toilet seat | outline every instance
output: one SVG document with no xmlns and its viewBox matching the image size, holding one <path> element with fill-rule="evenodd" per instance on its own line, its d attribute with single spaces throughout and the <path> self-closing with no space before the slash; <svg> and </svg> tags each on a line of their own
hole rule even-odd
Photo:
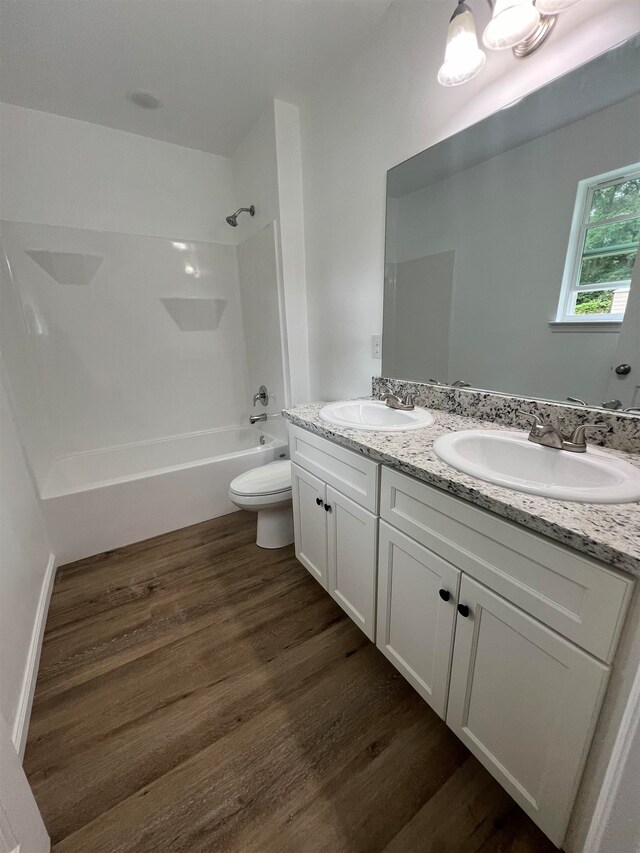
<svg viewBox="0 0 640 853">
<path fill-rule="evenodd" d="M 294 541 L 292 502 L 291 467 L 290 459 L 270 463 L 245 472 L 234 479 L 230 484 L 229 493 L 229 500 L 240 509 L 257 513 L 257 531 L 256 544 L 260 547 L 270 549 L 280 548 L 291 545 Z"/>
<path fill-rule="evenodd" d="M 230 492 L 242 498 L 262 498 L 270 496 L 276 496 L 281 499 L 291 492 L 291 460 L 280 460 L 250 470 L 241 474 L 230 483 Z"/>
</svg>

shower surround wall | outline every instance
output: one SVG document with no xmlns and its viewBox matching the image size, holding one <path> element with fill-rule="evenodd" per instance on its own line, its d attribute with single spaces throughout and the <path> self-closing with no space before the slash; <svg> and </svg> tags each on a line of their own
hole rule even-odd
<svg viewBox="0 0 640 853">
<path fill-rule="evenodd" d="M 51 423 L 55 457 L 238 424 L 246 408 L 246 373 L 244 339 L 235 247 L 3 221 L 2 236 L 23 312 Z"/>
<path fill-rule="evenodd" d="M 138 497 L 140 527 L 111 524 L 110 542 L 73 542 L 73 525 L 50 510 L 53 461 L 72 456 L 69 465 L 85 462 L 88 470 L 96 453 L 105 461 L 104 448 L 150 443 L 175 436 L 206 434 L 247 423 L 254 391 L 264 382 L 274 394 L 268 411 L 274 414 L 289 403 L 284 298 L 277 211 L 257 232 L 243 226 L 231 230 L 224 218 L 246 199 L 236 197 L 232 160 L 71 119 L 0 104 L 2 201 L 1 222 L 2 243 L 0 344 L 21 439 L 38 486 L 55 550 L 62 562 L 172 529 L 172 507 L 153 513 L 158 493 L 157 471 L 149 472 L 149 493 Z M 201 494 L 189 517 L 175 509 L 176 527 L 234 510 L 227 497 L 226 473 L 219 473 L 214 485 L 184 483 L 185 494 Z M 108 519 L 85 520 L 84 527 L 109 528 Z M 58 477 L 53 492 L 63 497 Z M 198 458 L 184 463 L 194 471 Z M 248 466 L 248 457 L 235 465 Z"/>
<path fill-rule="evenodd" d="M 16 318 L 28 336 L 21 349 L 31 348 L 40 387 L 17 378 L 17 357 L 7 364 L 22 438 L 36 470 L 44 468 L 44 458 L 239 423 L 247 408 L 246 372 L 235 248 L 231 244 L 224 216 L 235 208 L 231 164 L 229 159 L 50 114 L 2 104 L 2 207 L 3 237 L 20 302 L 6 294 L 6 269 L 3 278 L 3 304 L 10 312 L 22 308 L 23 318 Z M 38 417 L 39 436 L 25 422 L 35 406 L 26 398 L 43 393 L 46 415 Z M 188 314 L 201 316 L 208 311 L 212 314 L 203 331 L 190 330 Z M 66 267 L 81 264 L 86 255 L 84 284 Z M 186 301 L 192 299 L 225 300 L 199 304 Z M 206 330 L 221 313 L 216 331 Z"/>
</svg>

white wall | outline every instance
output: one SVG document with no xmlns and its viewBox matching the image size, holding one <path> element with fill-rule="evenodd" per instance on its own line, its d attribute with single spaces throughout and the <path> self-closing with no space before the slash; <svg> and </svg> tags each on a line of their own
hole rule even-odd
<svg viewBox="0 0 640 853">
<path fill-rule="evenodd" d="M 287 361 L 286 363 L 286 343 L 283 337 L 284 319 L 284 304 L 277 252 L 278 241 L 277 224 L 272 222 L 237 246 L 244 335 L 246 343 L 248 386 L 251 398 L 263 384 L 267 388 L 269 399 L 266 408 L 259 402 L 251 411 L 256 414 L 279 414 L 287 403 L 285 396 Z"/>
<path fill-rule="evenodd" d="M 253 234 L 259 231 L 272 221 L 279 219 L 279 205 L 276 144 L 275 139 L 275 113 L 272 105 L 259 119 L 239 145 L 232 157 L 232 170 L 235 196 L 239 207 L 255 206 L 255 215 L 252 219 L 246 214 L 242 214 L 238 220 L 239 226 L 235 229 L 229 229 L 235 242 L 241 242 Z"/>
<path fill-rule="evenodd" d="M 36 494 L 17 435 L 6 392 L 0 375 L 0 662 L 0 712 L 6 721 L 16 740 L 16 724 L 20 722 L 20 715 L 28 716 L 29 673 L 31 644 L 50 559 L 50 549 Z"/>
<path fill-rule="evenodd" d="M 231 161 L 226 158 L 81 121 L 6 104 L 0 104 L 0 183 L 2 187 L 2 219 L 171 238 L 230 243 L 230 229 L 223 219 L 235 209 Z"/>
<path fill-rule="evenodd" d="M 371 374 L 379 372 L 380 362 L 371 358 L 371 335 L 381 331 L 384 251 L 385 171 L 408 157 L 484 117 L 640 30 L 640 4 L 633 0 L 589 0 L 562 15 L 548 44 L 535 57 L 517 63 L 508 51 L 491 55 L 482 74 L 464 86 L 448 90 L 436 84 L 436 76 L 443 54 L 450 4 L 404 0 L 394 3 L 364 50 L 348 65 L 328 77 L 302 109 L 307 294 L 312 398 L 333 399 L 368 393 Z M 480 4 L 475 10 L 481 29 L 487 13 Z"/>
<path fill-rule="evenodd" d="M 284 291 L 291 392 L 292 403 L 308 402 L 309 398 L 309 364 L 306 279 L 303 184 L 300 115 L 298 106 L 276 99 L 274 103 L 279 206 L 282 255 L 282 274 Z"/>
<path fill-rule="evenodd" d="M 276 99 L 273 104 L 261 117 L 235 151 L 232 159 L 235 191 L 239 206 L 255 205 L 256 214 L 251 220 L 244 214 L 239 220 L 236 236 L 238 242 L 263 229 L 269 222 L 277 221 L 280 235 L 278 260 L 284 295 L 286 327 L 286 345 L 288 354 L 290 395 L 293 402 L 303 402 L 309 400 L 309 385 L 306 283 L 300 119 L 298 107 Z"/>
</svg>

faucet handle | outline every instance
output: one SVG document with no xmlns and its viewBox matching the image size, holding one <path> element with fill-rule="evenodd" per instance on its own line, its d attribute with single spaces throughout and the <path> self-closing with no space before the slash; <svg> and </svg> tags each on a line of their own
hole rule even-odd
<svg viewBox="0 0 640 853">
<path fill-rule="evenodd" d="M 530 420 L 532 430 L 533 429 L 543 427 L 544 425 L 538 415 L 524 410 L 517 410 L 517 413 L 526 417 Z"/>
<path fill-rule="evenodd" d="M 581 450 L 586 450 L 586 445 L 585 434 L 587 429 L 607 429 L 608 425 L 605 423 L 588 423 L 579 426 L 574 429 L 568 440 L 569 444 L 573 445 Z"/>
<path fill-rule="evenodd" d="M 406 405 L 415 405 L 416 393 L 409 390 L 404 396 L 403 400 Z"/>
<path fill-rule="evenodd" d="M 255 407 L 259 400 L 263 406 L 267 406 L 269 401 L 269 395 L 267 389 L 265 385 L 261 385 L 259 388 L 257 393 L 253 395 L 253 406 Z"/>
</svg>

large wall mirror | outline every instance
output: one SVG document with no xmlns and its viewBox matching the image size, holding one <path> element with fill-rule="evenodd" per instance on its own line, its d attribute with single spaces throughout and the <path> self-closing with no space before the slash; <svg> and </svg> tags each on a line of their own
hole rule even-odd
<svg viewBox="0 0 640 853">
<path fill-rule="evenodd" d="M 640 38 L 635 38 L 482 121 L 390 170 L 387 177 L 387 216 L 382 369 L 383 376 L 451 384 L 460 380 L 476 388 L 553 400 L 572 398 L 594 405 L 640 407 L 640 162 Z"/>
</svg>

